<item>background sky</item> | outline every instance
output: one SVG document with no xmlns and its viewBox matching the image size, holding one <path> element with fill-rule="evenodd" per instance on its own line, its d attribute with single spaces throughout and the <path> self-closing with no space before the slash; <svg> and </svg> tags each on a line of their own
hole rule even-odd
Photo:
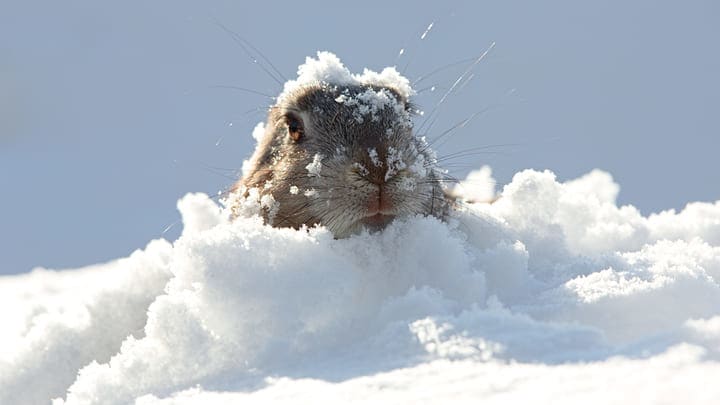
<svg viewBox="0 0 720 405">
<path fill-rule="evenodd" d="M 266 97 L 217 86 L 239 86 L 274 95 L 281 88 L 242 52 L 227 33 L 216 25 L 215 18 L 254 44 L 290 79 L 304 59 L 319 50 L 334 51 L 352 71 L 395 65 L 413 80 L 441 66 L 480 55 L 493 41 L 497 44 L 487 59 L 477 66 L 472 80 L 445 103 L 430 135 L 436 134 L 480 110 L 490 109 L 453 135 L 438 151 L 439 156 L 485 145 L 506 144 L 487 153 L 454 160 L 452 170 L 457 177 L 488 163 L 500 184 L 506 183 L 521 168 L 550 169 L 563 181 L 597 168 L 609 171 L 621 186 L 620 203 L 633 204 L 645 214 L 669 208 L 681 209 L 687 202 L 720 200 L 720 170 L 715 159 L 720 146 L 720 23 L 718 2 L 610 1 L 591 4 L 576 1 L 414 2 L 265 2 L 136 0 L 103 4 L 93 1 L 37 1 L 3 0 L 0 4 L 0 274 L 26 272 L 37 266 L 56 268 L 76 267 L 121 257 L 162 235 L 164 229 L 178 220 L 175 201 L 189 191 L 215 193 L 233 183 L 242 162 L 252 151 L 251 129 L 265 117 Z M 424 81 L 417 88 L 435 85 L 438 90 L 421 92 L 416 101 L 428 112 L 467 65 L 455 66 Z M 424 40 L 419 38 L 430 23 L 435 24 Z M 164 235 L 172 240 L 179 230 L 177 226 Z"/>
</svg>

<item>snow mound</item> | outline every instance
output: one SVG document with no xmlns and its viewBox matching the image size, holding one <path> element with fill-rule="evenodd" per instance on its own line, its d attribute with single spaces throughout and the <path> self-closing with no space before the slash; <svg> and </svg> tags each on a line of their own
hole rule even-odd
<svg viewBox="0 0 720 405">
<path fill-rule="evenodd" d="M 125 259 L 84 269 L 60 271 L 37 270 L 29 274 L 0 278 L 0 299 L 8 310 L 1 335 L 0 403 L 54 404 L 181 404 L 337 402 L 375 403 L 468 402 L 506 403 L 531 399 L 537 403 L 715 403 L 720 395 L 715 379 L 720 370 L 720 203 L 692 203 L 679 213 L 668 211 L 644 217 L 632 206 L 617 207 L 615 200 L 619 188 L 608 173 L 597 171 L 561 184 L 552 173 L 527 170 L 517 174 L 494 204 L 467 204 L 446 222 L 423 216 L 396 221 L 383 231 L 336 241 L 326 229 L 295 230 L 267 228 L 257 216 L 228 222 L 225 209 L 203 194 L 189 194 L 178 203 L 184 222 L 183 234 L 176 242 L 156 241 Z"/>
</svg>

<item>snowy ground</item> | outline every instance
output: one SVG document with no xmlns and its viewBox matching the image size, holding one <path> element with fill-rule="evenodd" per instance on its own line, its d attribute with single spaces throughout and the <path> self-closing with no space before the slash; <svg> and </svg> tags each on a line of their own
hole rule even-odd
<svg viewBox="0 0 720 405">
<path fill-rule="evenodd" d="M 720 286 L 720 203 L 691 203 L 680 213 L 670 211 L 643 217 L 632 206 L 617 207 L 614 202 L 619 188 L 608 174 L 597 170 L 579 179 L 560 184 L 550 172 L 525 171 L 517 174 L 496 203 L 469 205 L 446 224 L 428 217 L 396 222 L 382 233 L 335 240 L 323 228 L 303 231 L 267 228 L 255 217 L 227 223 L 218 204 L 202 194 L 189 194 L 178 203 L 186 228 L 177 242 L 157 240 L 128 257 L 108 264 L 63 271 L 41 270 L 0 279 L 3 316 L 0 400 L 2 404 L 48 403 L 54 397 L 57 403 L 217 404 L 236 401 L 293 403 L 464 402 L 509 403 L 523 400 L 538 403 L 713 403 L 720 399 Z M 472 184 L 491 184 L 475 176 Z"/>
<path fill-rule="evenodd" d="M 553 173 L 528 170 L 517 173 L 494 204 L 466 204 L 445 222 L 420 216 L 396 221 L 382 232 L 335 240 L 325 228 L 305 230 L 276 229 L 265 226 L 257 216 L 227 221 L 227 209 L 202 194 L 189 194 L 177 203 L 183 218 L 183 232 L 177 241 L 154 240 L 125 259 L 81 269 L 57 271 L 38 269 L 29 274 L 0 277 L 0 296 L 4 326 L 0 332 L 0 404 L 143 404 L 310 403 L 593 403 L 720 404 L 720 236 L 720 203 L 690 203 L 680 212 L 667 211 L 644 217 L 633 206 L 616 206 L 618 187 L 609 174 L 598 170 L 561 184 Z M 472 199 L 490 199 L 495 193 L 489 167 L 471 173 L 460 192 Z"/>
</svg>

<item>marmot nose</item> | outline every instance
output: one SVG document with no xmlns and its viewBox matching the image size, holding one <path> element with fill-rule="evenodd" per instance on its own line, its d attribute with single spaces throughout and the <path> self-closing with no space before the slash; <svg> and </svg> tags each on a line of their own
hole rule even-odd
<svg viewBox="0 0 720 405">
<path fill-rule="evenodd" d="M 391 212 L 393 208 L 393 205 L 391 200 L 388 196 L 384 189 L 384 184 L 377 185 L 377 191 L 371 194 L 368 198 L 368 203 L 367 205 L 368 213 L 374 214 L 377 213 L 383 213 L 385 214 Z"/>
</svg>

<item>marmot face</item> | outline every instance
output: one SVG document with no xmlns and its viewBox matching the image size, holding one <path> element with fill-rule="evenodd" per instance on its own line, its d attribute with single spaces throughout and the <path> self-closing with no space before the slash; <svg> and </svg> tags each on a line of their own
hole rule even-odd
<svg viewBox="0 0 720 405">
<path fill-rule="evenodd" d="M 263 138 L 253 156 L 250 168 L 238 185 L 248 188 L 258 188 L 260 197 L 272 196 L 273 203 L 266 205 L 264 213 L 266 221 L 273 226 L 295 228 L 320 224 L 330 229 L 337 238 L 345 237 L 363 228 L 381 229 L 396 217 L 420 214 L 441 217 L 446 213 L 448 202 L 441 186 L 442 173 L 436 166 L 436 158 L 424 140 L 413 135 L 412 114 L 413 106 L 390 87 L 367 85 L 334 85 L 325 83 L 300 87 L 281 99 L 270 111 Z"/>
</svg>

